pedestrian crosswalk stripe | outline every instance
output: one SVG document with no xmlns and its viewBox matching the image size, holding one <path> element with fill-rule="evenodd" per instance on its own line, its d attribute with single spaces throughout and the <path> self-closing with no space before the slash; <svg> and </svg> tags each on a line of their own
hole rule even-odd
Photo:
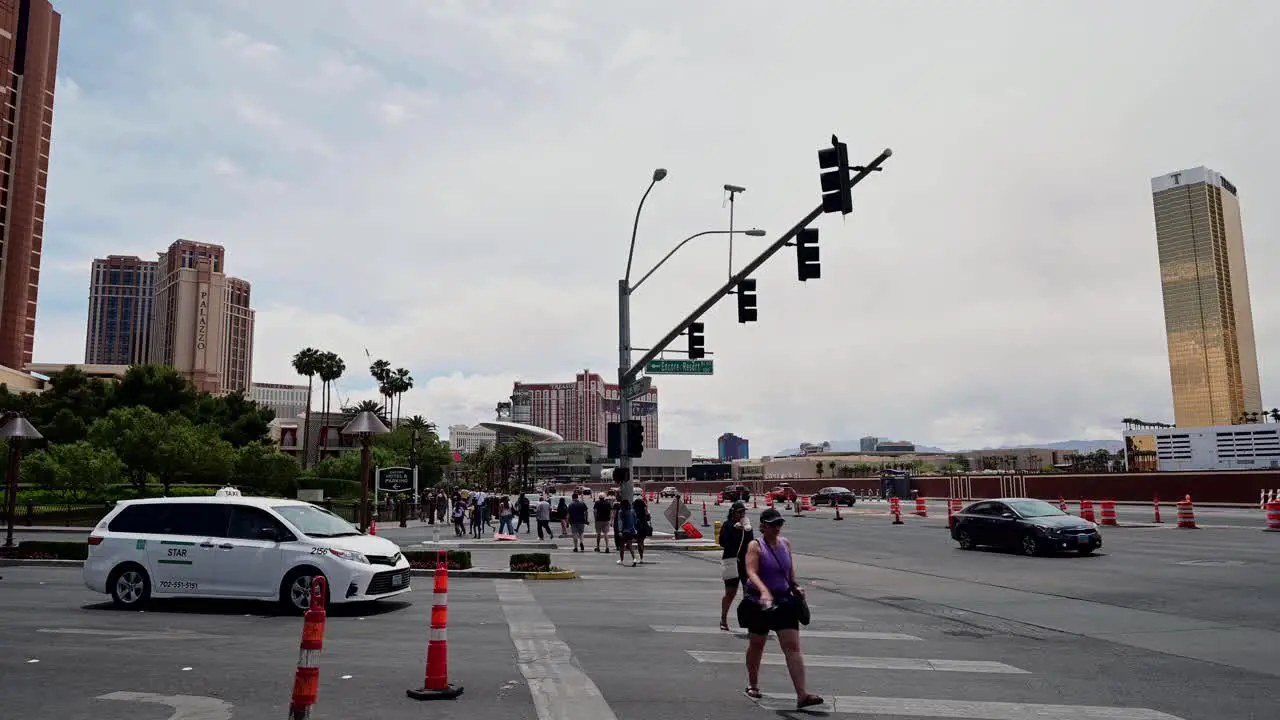
<svg viewBox="0 0 1280 720">
<path fill-rule="evenodd" d="M 850 696 L 828 697 L 826 703 L 807 709 L 817 712 L 857 714 L 883 717 L 940 718 L 959 720 L 1078 720 L 1183 720 L 1175 716 L 1145 708 L 1135 708 L 944 700 Z M 763 708 L 776 711 L 795 710 L 795 694 L 765 693 L 759 704 Z"/>
<path fill-rule="evenodd" d="M 719 607 L 709 610 L 695 610 L 675 608 L 670 609 L 664 608 L 658 608 L 647 606 L 650 601 L 646 598 L 646 607 L 636 608 L 633 612 L 642 613 L 646 615 L 651 615 L 673 617 L 689 617 L 714 618 L 718 616 Z M 820 625 L 838 623 L 861 623 L 865 621 L 861 618 L 852 616 L 830 615 L 814 613 L 812 619 L 813 624 Z M 810 605 L 811 609 L 817 606 Z"/>
<path fill-rule="evenodd" d="M 878 632 L 839 631 L 811 630 L 807 629 L 803 631 L 803 638 L 845 639 L 899 641 L 919 641 L 923 639 L 909 634 Z M 655 632 L 668 633 L 701 634 L 730 634 L 716 627 L 679 625 L 675 626 L 661 625 L 650 626 Z M 732 634 L 745 636 L 747 631 L 741 630 L 733 630 Z"/>
<path fill-rule="evenodd" d="M 1030 674 L 1029 672 L 1000 662 L 911 658 L 880 657 L 836 656 L 813 655 L 805 654 L 806 667 L 814 667 L 953 672 L 1006 674 Z M 686 650 L 697 662 L 719 664 L 739 664 L 743 662 L 743 654 L 739 652 L 701 651 Z M 785 665 L 784 655 L 767 653 L 762 660 L 765 665 Z"/>
</svg>

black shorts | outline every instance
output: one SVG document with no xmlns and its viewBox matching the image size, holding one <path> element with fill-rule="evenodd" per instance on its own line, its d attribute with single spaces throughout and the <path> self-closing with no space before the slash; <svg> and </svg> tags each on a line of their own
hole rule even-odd
<svg viewBox="0 0 1280 720">
<path fill-rule="evenodd" d="M 799 617 L 792 603 L 782 603 L 767 611 L 761 609 L 757 603 L 749 598 L 744 598 L 739 604 L 737 611 L 739 625 L 753 635 L 768 635 L 770 631 L 776 632 L 788 630 L 799 630 L 800 626 Z"/>
<path fill-rule="evenodd" d="M 741 581 L 739 577 L 734 577 L 729 579 L 725 579 L 724 582 L 726 589 L 739 587 L 741 585 Z"/>
</svg>

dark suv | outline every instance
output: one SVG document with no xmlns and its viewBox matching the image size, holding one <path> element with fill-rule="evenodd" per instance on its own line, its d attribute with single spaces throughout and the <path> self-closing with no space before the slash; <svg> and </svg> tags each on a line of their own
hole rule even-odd
<svg viewBox="0 0 1280 720">
<path fill-rule="evenodd" d="M 749 501 L 751 496 L 750 491 L 745 485 L 739 484 L 726 487 L 723 493 L 724 501 L 729 502 L 741 501 L 745 502 Z"/>
</svg>

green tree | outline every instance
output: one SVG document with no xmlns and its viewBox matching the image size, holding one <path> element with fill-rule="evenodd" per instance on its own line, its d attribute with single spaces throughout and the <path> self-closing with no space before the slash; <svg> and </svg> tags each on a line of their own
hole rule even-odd
<svg viewBox="0 0 1280 720">
<path fill-rule="evenodd" d="M 234 447 L 242 447 L 251 443 L 265 441 L 268 437 L 270 423 L 274 418 L 274 411 L 248 398 L 241 392 L 237 391 L 220 396 L 206 394 L 201 396 L 195 404 L 191 417 L 193 423 L 201 426 L 210 425 L 218 428 L 220 436 Z"/>
<path fill-rule="evenodd" d="M 319 364 L 318 374 L 322 382 L 322 412 L 326 418 L 326 425 L 328 425 L 328 415 L 331 410 L 331 394 L 333 383 L 342 377 L 346 369 L 345 363 L 341 357 L 332 352 L 323 352 Z"/>
<path fill-rule="evenodd" d="M 90 377 L 76 367 L 69 367 L 49 377 L 49 385 L 43 392 L 27 394 L 26 400 L 11 409 L 23 411 L 29 420 L 43 431 L 48 427 L 57 437 L 47 435 L 51 442 L 73 442 L 84 438 L 83 432 L 76 436 L 79 426 L 67 420 L 66 415 L 79 419 L 84 427 L 106 414 L 113 402 L 114 384 Z"/>
<path fill-rule="evenodd" d="M 148 475 L 156 472 L 157 464 L 158 440 L 165 430 L 166 418 L 143 406 L 115 408 L 104 417 L 94 422 L 89 431 L 89 442 L 101 449 L 113 450 L 128 468 L 128 475 L 138 490 L 144 490 Z"/>
<path fill-rule="evenodd" d="M 538 453 L 538 447 L 527 437 L 519 435 L 511 444 L 511 451 L 515 464 L 519 472 L 520 490 L 529 489 L 529 472 L 531 463 Z"/>
<path fill-rule="evenodd" d="M 221 438 L 215 426 L 194 426 L 180 414 L 172 413 L 164 418 L 163 428 L 156 438 L 153 472 L 162 484 L 166 496 L 175 482 L 224 484 L 230 480 L 233 460 L 233 449 L 230 444 Z"/>
<path fill-rule="evenodd" d="M 394 410 L 393 417 L 398 425 L 401 415 L 403 395 L 414 387 L 414 381 L 409 370 L 402 368 L 397 368 L 390 376 L 388 382 L 389 387 L 392 393 L 392 400 L 394 404 Z"/>
<path fill-rule="evenodd" d="M 238 486 L 255 488 L 283 495 L 292 495 L 296 489 L 296 482 L 300 472 L 300 466 L 294 458 L 276 450 L 274 446 L 266 442 L 255 442 L 243 446 L 235 450 L 232 459 L 231 481 Z"/>
<path fill-rule="evenodd" d="M 56 444 L 74 443 L 85 440 L 88 434 L 88 425 L 71 408 L 63 407 L 53 416 L 52 421 L 41 426 L 41 432 L 49 443 Z"/>
<path fill-rule="evenodd" d="M 390 402 L 389 383 L 392 376 L 392 370 L 389 361 L 379 359 L 370 364 L 369 371 L 371 376 L 377 384 L 383 400 L 383 406 L 390 410 Z"/>
<path fill-rule="evenodd" d="M 316 375 L 320 372 L 322 357 L 320 351 L 314 348 L 308 347 L 297 352 L 292 360 L 292 365 L 296 372 L 308 378 L 308 389 L 307 402 L 304 416 L 302 466 L 305 470 L 310 464 L 311 413 L 313 382 Z"/>
<path fill-rule="evenodd" d="M 367 411 L 372 413 L 385 425 L 391 426 L 390 420 L 387 415 L 385 406 L 373 400 L 364 400 L 353 406 L 343 408 L 343 418 L 344 426 L 356 417 L 359 413 Z"/>
<path fill-rule="evenodd" d="M 23 460 L 22 471 L 23 481 L 37 485 L 41 489 L 59 495 L 68 503 L 83 502 L 101 497 L 107 488 L 119 482 L 125 469 L 124 463 L 110 450 L 98 447 L 86 441 L 78 441 L 73 443 L 53 445 L 30 454 Z"/>
<path fill-rule="evenodd" d="M 129 368 L 114 391 L 113 407 L 129 407 L 142 406 L 162 415 L 171 412 L 191 412 L 198 398 L 196 391 L 186 377 L 171 367 L 160 365 L 136 365 Z"/>
</svg>

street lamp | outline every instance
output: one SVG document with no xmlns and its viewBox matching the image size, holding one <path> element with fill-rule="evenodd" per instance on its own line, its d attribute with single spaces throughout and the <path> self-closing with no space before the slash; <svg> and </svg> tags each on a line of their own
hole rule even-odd
<svg viewBox="0 0 1280 720">
<path fill-rule="evenodd" d="M 668 260 L 690 241 L 696 238 L 709 235 L 729 235 L 732 243 L 732 234 L 740 234 L 752 237 L 764 237 L 768 233 L 763 229 L 753 229 L 743 231 L 723 230 L 712 230 L 699 232 L 686 238 L 673 247 L 663 258 L 633 285 L 629 287 L 628 294 L 633 293 Z"/>
<path fill-rule="evenodd" d="M 369 493 L 371 454 L 373 436 L 390 432 L 387 427 L 372 411 L 361 411 L 340 432 L 344 435 L 350 435 L 359 436 L 361 443 L 361 497 L 360 528 L 362 532 L 367 532 L 370 518 Z"/>
<path fill-rule="evenodd" d="M 0 429 L 0 438 L 8 438 L 9 442 L 8 452 L 9 456 L 7 483 L 7 524 L 5 548 L 14 548 L 14 529 L 21 455 L 21 440 L 38 440 L 44 438 L 21 414 L 14 414 Z"/>
</svg>

